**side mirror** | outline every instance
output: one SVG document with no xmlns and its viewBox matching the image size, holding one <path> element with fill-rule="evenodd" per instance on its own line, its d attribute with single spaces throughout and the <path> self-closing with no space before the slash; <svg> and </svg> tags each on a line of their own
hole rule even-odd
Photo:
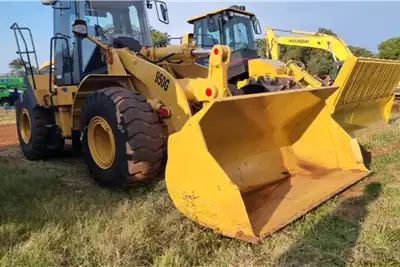
<svg viewBox="0 0 400 267">
<path fill-rule="evenodd" d="M 157 14 L 159 21 L 165 24 L 168 24 L 169 22 L 168 11 L 166 3 L 161 1 L 156 0 L 155 2 L 156 6 Z"/>
<path fill-rule="evenodd" d="M 259 21 L 256 17 L 252 17 L 252 23 L 254 31 L 257 34 L 261 34 L 262 32 L 262 31 Z"/>
<path fill-rule="evenodd" d="M 87 24 L 85 20 L 77 19 L 73 22 L 72 27 L 72 32 L 73 32 L 75 37 L 78 37 L 83 38 L 87 37 L 88 32 L 87 28 Z"/>
</svg>

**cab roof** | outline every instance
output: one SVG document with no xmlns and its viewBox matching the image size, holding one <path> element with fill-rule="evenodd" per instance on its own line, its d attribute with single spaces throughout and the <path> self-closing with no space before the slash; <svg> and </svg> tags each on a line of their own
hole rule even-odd
<svg viewBox="0 0 400 267">
<path fill-rule="evenodd" d="M 212 15 L 224 12 L 225 11 L 232 11 L 246 15 L 254 16 L 255 14 L 238 8 L 232 7 L 228 7 L 226 8 L 218 9 L 214 11 L 206 13 L 202 15 L 190 18 L 190 19 L 186 21 L 191 24 L 192 24 L 196 21 L 204 18 L 208 15 Z"/>
</svg>

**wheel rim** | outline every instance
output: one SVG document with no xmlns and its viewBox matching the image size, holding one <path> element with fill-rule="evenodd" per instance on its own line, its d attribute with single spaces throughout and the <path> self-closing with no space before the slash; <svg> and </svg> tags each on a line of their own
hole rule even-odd
<svg viewBox="0 0 400 267">
<path fill-rule="evenodd" d="M 116 149 L 114 136 L 112 130 L 107 121 L 100 117 L 96 116 L 97 117 L 92 118 L 89 124 L 88 129 L 88 143 L 90 152 L 93 159 L 98 166 L 103 169 L 109 169 L 113 165 L 115 158 L 115 153 Z"/>
<path fill-rule="evenodd" d="M 24 143 L 28 144 L 30 142 L 31 136 L 31 121 L 30 116 L 28 110 L 24 108 L 23 110 L 22 108 L 19 118 L 20 130 L 21 136 L 24 142 Z"/>
</svg>

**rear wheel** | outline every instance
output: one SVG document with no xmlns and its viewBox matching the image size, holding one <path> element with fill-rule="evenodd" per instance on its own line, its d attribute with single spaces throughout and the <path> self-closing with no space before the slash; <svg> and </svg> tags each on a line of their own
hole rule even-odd
<svg viewBox="0 0 400 267">
<path fill-rule="evenodd" d="M 82 149 L 87 165 L 95 180 L 101 185 L 119 188 L 139 182 L 146 182 L 157 176 L 162 168 L 165 151 L 165 138 L 162 132 L 162 126 L 158 116 L 147 102 L 145 98 L 135 91 L 118 87 L 112 87 L 97 91 L 87 97 L 81 116 Z"/>
<path fill-rule="evenodd" d="M 36 160 L 43 159 L 50 156 L 54 156 L 62 152 L 64 147 L 64 141 L 61 137 L 61 134 L 52 130 L 56 128 L 54 124 L 54 116 L 51 112 L 40 107 L 33 107 L 29 104 L 28 97 L 25 92 L 23 96 L 16 102 L 16 114 L 17 130 L 20 146 L 25 157 L 30 160 Z"/>
</svg>

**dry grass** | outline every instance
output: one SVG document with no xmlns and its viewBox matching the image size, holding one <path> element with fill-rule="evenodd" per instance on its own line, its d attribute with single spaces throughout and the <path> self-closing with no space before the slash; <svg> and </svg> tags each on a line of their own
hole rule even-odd
<svg viewBox="0 0 400 267">
<path fill-rule="evenodd" d="M 3 109 L 1 106 L 0 108 L 0 124 L 4 124 L 13 123 L 15 122 L 15 109 Z"/>
<path fill-rule="evenodd" d="M 126 192 L 111 192 L 97 187 L 92 182 L 81 159 L 68 157 L 45 162 L 31 163 L 21 157 L 18 147 L 10 147 L 0 153 L 0 266 L 287 266 L 400 266 L 400 163 L 400 149 L 381 151 L 373 156 L 372 167 L 376 174 L 354 186 L 267 239 L 260 245 L 253 245 L 219 236 L 208 230 L 202 228 L 179 214 L 170 201 L 163 181 Z M 371 151 L 383 147 L 392 147 L 400 143 L 400 121 L 396 121 L 392 127 L 363 141 Z"/>
</svg>

